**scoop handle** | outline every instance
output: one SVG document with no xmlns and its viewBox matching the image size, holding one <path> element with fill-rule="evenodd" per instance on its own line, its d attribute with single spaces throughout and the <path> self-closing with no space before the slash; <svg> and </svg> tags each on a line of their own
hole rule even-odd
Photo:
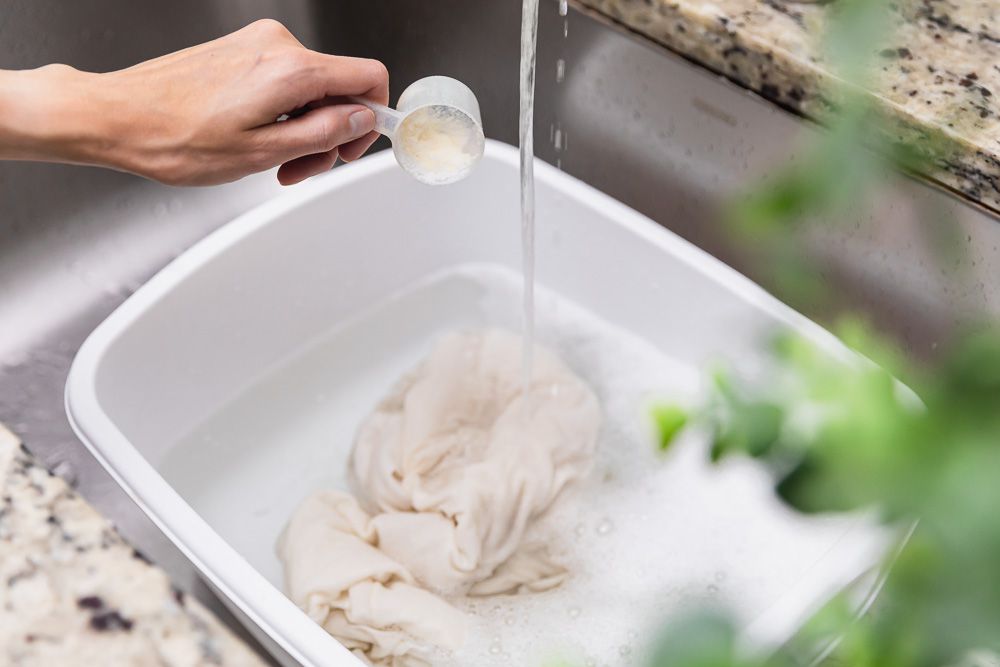
<svg viewBox="0 0 1000 667">
<path fill-rule="evenodd" d="M 348 98 L 351 102 L 365 106 L 375 114 L 375 131 L 393 140 L 397 129 L 405 115 L 396 110 L 384 105 L 360 97 L 352 96 Z"/>
</svg>

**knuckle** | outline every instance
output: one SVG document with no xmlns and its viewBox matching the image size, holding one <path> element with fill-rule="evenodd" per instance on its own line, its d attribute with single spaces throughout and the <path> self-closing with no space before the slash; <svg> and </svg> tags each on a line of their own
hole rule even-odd
<svg viewBox="0 0 1000 667">
<path fill-rule="evenodd" d="M 330 150 L 338 145 L 337 138 L 338 132 L 334 122 L 328 115 L 323 115 L 317 121 L 314 140 L 315 142 L 315 152 L 321 152 Z"/>
<path fill-rule="evenodd" d="M 276 157 L 278 151 L 275 145 L 269 141 L 264 141 L 259 138 L 245 147 L 240 157 L 240 163 L 250 172 L 254 173 L 267 170 L 279 162 Z"/>
<path fill-rule="evenodd" d="M 67 75 L 76 71 L 75 68 L 65 64 L 54 63 L 45 65 L 39 68 L 40 71 L 44 71 L 52 74 Z"/>
<path fill-rule="evenodd" d="M 385 64 L 378 60 L 370 59 L 366 61 L 372 80 L 378 84 L 388 81 L 389 73 Z"/>
<path fill-rule="evenodd" d="M 269 18 L 266 18 L 258 20 L 251 24 L 250 28 L 261 34 L 273 37 L 286 37 L 291 35 L 290 31 L 279 21 Z"/>
</svg>

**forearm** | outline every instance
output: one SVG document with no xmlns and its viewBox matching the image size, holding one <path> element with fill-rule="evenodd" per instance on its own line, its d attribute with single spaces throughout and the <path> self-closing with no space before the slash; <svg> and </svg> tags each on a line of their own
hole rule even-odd
<svg viewBox="0 0 1000 667">
<path fill-rule="evenodd" d="M 101 83 L 101 75 L 82 72 L 66 66 L 54 65 L 32 70 L 0 71 L 0 159 L 52 161 L 117 167 L 116 156 L 118 144 L 124 139 L 113 127 L 114 111 L 108 91 Z"/>
</svg>

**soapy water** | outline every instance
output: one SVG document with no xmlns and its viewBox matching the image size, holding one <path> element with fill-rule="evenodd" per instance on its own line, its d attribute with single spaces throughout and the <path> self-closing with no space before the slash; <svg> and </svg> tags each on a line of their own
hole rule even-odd
<svg viewBox="0 0 1000 667">
<path fill-rule="evenodd" d="M 401 165 L 420 181 L 434 185 L 449 184 L 465 178 L 476 165 L 483 154 L 485 146 L 484 135 L 474 119 L 462 111 L 449 106 L 431 105 L 414 110 L 407 115 L 397 130 L 394 150 Z"/>
<path fill-rule="evenodd" d="M 587 481 L 571 491 L 525 536 L 525 542 L 544 541 L 571 578 L 557 589 L 540 594 L 464 600 L 458 604 L 472 617 L 468 645 L 452 654 L 439 653 L 435 667 L 467 665 L 544 665 L 562 657 L 578 664 L 623 665 L 644 664 L 649 647 L 638 639 L 653 637 L 664 617 L 695 605 L 731 604 L 741 620 L 749 621 L 768 606 L 790 568 L 801 574 L 833 541 L 813 538 L 842 532 L 844 520 L 811 524 L 785 511 L 773 497 L 770 477 L 746 460 L 714 470 L 708 465 L 705 438 L 688 433 L 668 460 L 656 455 L 654 435 L 645 411 L 654 397 L 692 406 L 703 392 L 700 372 L 667 356 L 653 346 L 541 287 L 537 294 L 538 342 L 555 350 L 598 394 L 605 416 L 594 467 Z M 518 279 L 507 271 L 477 267 L 455 275 L 485 285 L 483 305 L 491 320 L 505 321 L 518 296 Z M 787 543 L 785 552 L 775 556 L 776 544 Z M 756 554 L 774 556 L 773 562 L 762 561 Z"/>
<path fill-rule="evenodd" d="M 618 665 L 641 664 L 648 648 L 640 639 L 652 637 L 664 617 L 700 604 L 725 603 L 748 623 L 797 583 L 857 520 L 838 516 L 808 520 L 784 509 L 772 495 L 770 476 L 749 461 L 731 461 L 716 469 L 708 464 L 705 437 L 695 432 L 685 434 L 666 458 L 657 454 L 645 408 L 653 396 L 690 406 L 703 391 L 698 370 L 540 286 L 537 295 L 537 342 L 558 353 L 596 392 L 605 413 L 593 469 L 584 482 L 567 493 L 527 534 L 524 542 L 541 541 L 571 576 L 559 587 L 546 593 L 452 600 L 470 619 L 469 641 L 459 651 L 435 654 L 434 667 L 522 665 L 542 667 L 561 657 L 582 664 Z M 466 265 L 431 276 L 310 345 L 223 408 L 154 463 L 181 495 L 242 555 L 278 587 L 282 586 L 281 567 L 274 554 L 274 542 L 302 497 L 320 488 L 348 489 L 346 463 L 357 426 L 394 381 L 425 356 L 434 340 L 446 330 L 495 326 L 517 331 L 522 292 L 518 273 L 492 265 Z"/>
</svg>

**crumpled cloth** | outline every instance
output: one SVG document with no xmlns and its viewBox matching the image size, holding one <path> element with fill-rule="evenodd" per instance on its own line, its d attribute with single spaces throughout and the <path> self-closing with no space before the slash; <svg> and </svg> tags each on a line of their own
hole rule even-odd
<svg viewBox="0 0 1000 667">
<path fill-rule="evenodd" d="M 429 644 L 456 649 L 464 640 L 466 623 L 463 614 L 439 597 L 419 586 L 407 570 L 375 547 L 377 537 L 369 517 L 350 494 L 336 491 L 322 491 L 309 496 L 296 510 L 278 542 L 278 553 L 284 565 L 286 590 L 290 598 L 313 619 L 348 648 L 361 654 L 375 664 L 399 667 L 427 664 Z"/>
<path fill-rule="evenodd" d="M 590 468 L 602 417 L 593 391 L 552 353 L 536 346 L 528 401 L 525 405 L 521 367 L 522 337 L 493 329 L 445 335 L 425 361 L 401 379 L 359 428 L 350 465 L 352 484 L 358 499 L 341 492 L 322 491 L 308 498 L 294 514 L 279 542 L 289 596 L 318 622 L 350 648 L 363 652 L 373 664 L 403 667 L 425 663 L 428 647 L 458 648 L 464 639 L 464 618 L 444 598 L 544 591 L 560 584 L 568 573 L 551 559 L 543 543 L 524 543 L 526 530 L 550 508 L 568 484 L 583 477 Z"/>
</svg>

